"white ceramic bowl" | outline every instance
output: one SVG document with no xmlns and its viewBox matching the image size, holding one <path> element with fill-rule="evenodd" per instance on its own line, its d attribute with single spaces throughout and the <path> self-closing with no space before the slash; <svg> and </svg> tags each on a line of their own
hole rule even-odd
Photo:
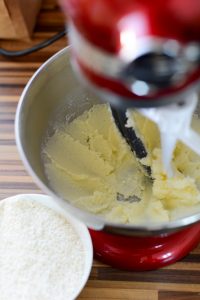
<svg viewBox="0 0 200 300">
<path fill-rule="evenodd" d="M 71 216 L 64 210 L 59 206 L 56 203 L 50 196 L 39 194 L 18 194 L 20 195 L 13 196 L 5 199 L 0 202 L 1 203 L 8 200 L 17 200 L 24 199 L 38 202 L 43 205 L 48 207 L 57 212 L 66 218 L 66 219 L 72 226 L 77 233 L 80 238 L 81 241 L 84 248 L 85 256 L 85 263 L 84 272 L 79 285 L 72 297 L 73 298 L 71 298 L 67 300 L 72 300 L 76 299 L 84 287 L 88 279 L 92 267 L 93 257 L 93 248 L 91 238 L 88 230 L 86 226 L 82 223 Z"/>
</svg>

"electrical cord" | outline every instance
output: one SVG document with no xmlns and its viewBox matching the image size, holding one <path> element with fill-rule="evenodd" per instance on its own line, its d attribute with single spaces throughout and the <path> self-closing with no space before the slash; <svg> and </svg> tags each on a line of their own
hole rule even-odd
<svg viewBox="0 0 200 300">
<path fill-rule="evenodd" d="M 12 50 L 8 50 L 1 48 L 0 49 L 0 55 L 2 55 L 8 57 L 18 57 L 30 54 L 48 46 L 52 44 L 61 38 L 67 33 L 67 29 L 60 32 L 59 32 L 52 37 L 38 44 L 37 44 L 30 48 L 21 50 L 14 51 Z"/>
</svg>

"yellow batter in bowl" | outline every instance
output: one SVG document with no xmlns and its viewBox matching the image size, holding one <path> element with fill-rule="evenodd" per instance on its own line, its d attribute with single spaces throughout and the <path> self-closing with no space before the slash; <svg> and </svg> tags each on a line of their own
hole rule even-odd
<svg viewBox="0 0 200 300">
<path fill-rule="evenodd" d="M 143 142 L 148 152 L 148 156 L 141 162 L 151 167 L 153 180 L 149 179 L 146 175 L 140 164 L 121 135 L 113 119 L 109 104 L 97 104 L 70 123 L 63 124 L 47 141 L 42 153 L 46 173 L 51 186 L 58 195 L 72 202 L 75 206 L 103 217 L 107 220 L 119 223 L 142 224 L 169 221 L 195 212 L 200 210 L 200 157 L 181 143 L 177 143 L 172 163 L 175 175 L 168 179 L 162 168 L 160 143 L 158 130 L 155 124 L 139 114 L 129 110 L 129 126 L 133 126 Z M 199 127 L 200 121 L 194 118 L 194 126 Z"/>
</svg>

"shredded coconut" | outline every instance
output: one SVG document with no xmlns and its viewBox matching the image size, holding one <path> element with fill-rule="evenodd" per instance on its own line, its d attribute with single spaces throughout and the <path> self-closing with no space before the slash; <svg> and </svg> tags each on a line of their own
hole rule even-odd
<svg viewBox="0 0 200 300">
<path fill-rule="evenodd" d="M 33 200 L 22 199 L 14 200 L 9 199 L 0 203 L 0 300 L 64 300 L 71 299 L 71 297 L 80 285 L 84 270 L 84 262 L 85 255 L 83 245 L 78 235 L 72 226 L 63 216 L 51 209 Z"/>
</svg>

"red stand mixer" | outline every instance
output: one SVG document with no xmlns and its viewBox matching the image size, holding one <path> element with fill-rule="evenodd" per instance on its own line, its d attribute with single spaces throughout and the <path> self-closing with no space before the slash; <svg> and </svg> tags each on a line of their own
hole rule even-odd
<svg viewBox="0 0 200 300">
<path fill-rule="evenodd" d="M 91 86 L 104 98 L 119 109 L 134 107 L 138 109 L 166 106 L 174 104 L 181 107 L 184 103 L 183 99 L 189 98 L 198 88 L 200 76 L 200 0 L 171 0 L 167 1 L 155 0 L 150 1 L 144 0 L 67 0 L 61 0 L 61 4 L 69 20 L 69 35 L 72 46 L 72 55 L 73 65 L 79 76 Z M 200 224 L 194 219 L 190 219 L 184 224 L 173 228 L 152 231 L 150 237 L 141 230 L 114 230 L 108 226 L 102 231 L 90 230 L 96 257 L 105 262 L 114 266 L 126 269 L 143 270 L 155 269 L 176 261 L 186 255 L 200 241 Z M 186 225 L 190 226 L 183 230 Z"/>
</svg>

